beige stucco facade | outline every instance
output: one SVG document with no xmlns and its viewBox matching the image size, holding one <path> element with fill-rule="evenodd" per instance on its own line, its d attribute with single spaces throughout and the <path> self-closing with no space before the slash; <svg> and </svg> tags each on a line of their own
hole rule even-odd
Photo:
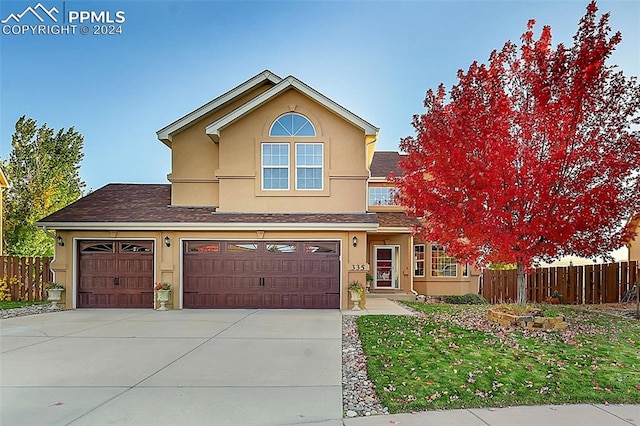
<svg viewBox="0 0 640 426">
<path fill-rule="evenodd" d="M 215 143 L 205 134 L 204 127 L 224 114 L 225 110 L 202 119 L 190 127 L 173 136 L 172 145 L 172 171 L 169 178 L 173 185 L 172 198 L 173 205 L 194 206 L 215 206 L 221 212 L 328 212 L 333 213 L 365 211 L 366 182 L 368 177 L 365 136 L 363 132 L 317 103 L 292 89 L 276 97 L 267 104 L 242 117 L 222 131 L 219 142 Z M 261 157 L 261 146 L 263 142 L 290 144 L 290 153 L 295 152 L 295 142 L 322 143 L 324 147 L 324 181 L 322 190 L 298 191 L 294 189 L 294 173 L 290 174 L 290 190 L 263 190 L 260 171 Z M 272 124 L 280 115 L 293 111 L 303 115 L 312 122 L 317 133 L 316 137 L 295 138 L 269 137 L 269 131 Z"/>
<path fill-rule="evenodd" d="M 340 241 L 342 263 L 340 279 L 344 290 L 351 281 L 358 281 L 364 284 L 366 280 L 366 271 L 353 271 L 350 265 L 357 265 L 366 263 L 366 245 L 362 244 L 354 247 L 352 243 L 354 237 L 361 241 L 366 241 L 366 232 L 344 232 L 318 231 L 314 232 L 260 231 L 162 231 L 155 232 L 141 231 L 96 231 L 92 232 L 82 231 L 58 231 L 57 235 L 66 243 L 63 247 L 57 246 L 55 259 L 51 267 L 55 274 L 56 282 L 64 283 L 67 289 L 77 287 L 74 271 L 78 269 L 77 242 L 87 240 L 101 240 L 110 241 L 127 240 L 152 241 L 154 245 L 154 282 L 181 283 L 182 261 L 181 242 L 188 240 L 242 240 L 246 241 L 265 240 L 323 240 Z M 182 308 L 182 294 L 179 283 L 172 292 L 169 307 L 176 309 Z M 60 305 L 68 308 L 77 307 L 76 293 L 72 291 L 65 291 Z M 342 308 L 349 309 L 353 307 L 348 291 L 343 290 L 340 296 Z M 164 243 L 165 236 L 170 238 L 171 246 L 167 247 Z"/>
</svg>

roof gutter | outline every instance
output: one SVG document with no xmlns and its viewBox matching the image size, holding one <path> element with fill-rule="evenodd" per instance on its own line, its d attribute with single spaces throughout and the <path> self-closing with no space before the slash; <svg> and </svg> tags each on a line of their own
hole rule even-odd
<svg viewBox="0 0 640 426">
<path fill-rule="evenodd" d="M 36 226 L 46 229 L 65 230 L 102 230 L 161 231 L 177 230 L 188 231 L 253 231 L 257 229 L 277 231 L 322 231 L 326 230 L 339 231 L 374 231 L 378 229 L 378 223 L 258 223 L 184 223 L 180 222 L 166 223 L 161 222 L 149 223 L 113 222 L 35 222 Z"/>
</svg>

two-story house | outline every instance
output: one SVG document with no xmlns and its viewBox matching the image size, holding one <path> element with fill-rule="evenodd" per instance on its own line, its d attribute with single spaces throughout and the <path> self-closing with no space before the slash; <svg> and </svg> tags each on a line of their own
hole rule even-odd
<svg viewBox="0 0 640 426">
<path fill-rule="evenodd" d="M 414 243 L 411 232 L 412 221 L 392 201 L 392 189 L 385 176 L 397 167 L 398 153 L 374 152 L 379 129 L 292 76 L 283 79 L 266 70 L 156 132 L 159 140 L 171 150 L 171 171 L 168 176 L 169 184 L 109 184 L 40 221 L 39 226 L 57 231 L 56 255 L 52 266 L 57 281 L 66 285 L 66 308 L 101 307 L 154 308 L 154 282 L 172 283 L 172 308 L 347 308 L 351 306 L 346 288 L 353 280 L 365 285 L 367 273 L 374 277 L 371 292 L 451 294 L 477 290 L 477 281 L 435 246 Z"/>
</svg>

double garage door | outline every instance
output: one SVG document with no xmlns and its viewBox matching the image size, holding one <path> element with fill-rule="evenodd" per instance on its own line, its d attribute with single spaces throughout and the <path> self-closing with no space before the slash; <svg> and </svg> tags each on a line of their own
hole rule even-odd
<svg viewBox="0 0 640 426">
<path fill-rule="evenodd" d="M 258 241 L 185 241 L 183 248 L 183 308 L 340 308 L 340 266 L 339 241 Z M 83 241 L 79 243 L 79 258 L 77 308 L 153 308 L 154 246 L 152 241 L 119 241 Z M 179 291 L 179 286 L 174 284 L 174 291 Z"/>
<path fill-rule="evenodd" d="M 185 241 L 184 246 L 184 261 L 183 280 L 184 286 L 183 307 L 188 308 L 318 308 L 323 309 L 340 307 L 340 270 L 339 243 L 332 241 L 305 242 L 299 241 L 260 241 L 256 242 L 238 241 Z"/>
</svg>

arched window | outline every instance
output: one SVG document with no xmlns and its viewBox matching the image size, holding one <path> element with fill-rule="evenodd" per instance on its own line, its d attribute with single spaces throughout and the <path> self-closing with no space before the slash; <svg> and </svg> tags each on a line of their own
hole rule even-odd
<svg viewBox="0 0 640 426">
<path fill-rule="evenodd" d="M 313 125 L 307 118 L 300 114 L 296 113 L 287 113 L 275 120 L 270 129 L 269 136 L 276 137 L 288 137 L 295 136 L 310 137 L 317 136 Z"/>
</svg>

